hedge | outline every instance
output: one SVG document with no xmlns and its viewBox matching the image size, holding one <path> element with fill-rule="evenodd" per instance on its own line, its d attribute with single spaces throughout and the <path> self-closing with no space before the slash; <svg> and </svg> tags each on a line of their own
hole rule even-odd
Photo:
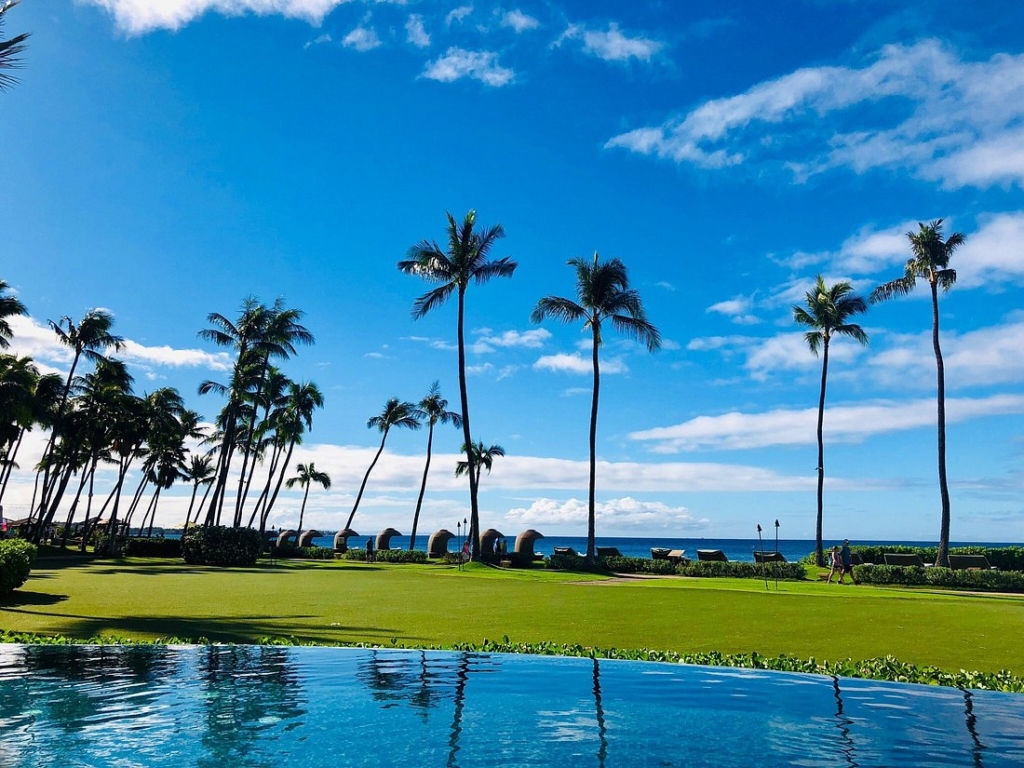
<svg viewBox="0 0 1024 768">
<path fill-rule="evenodd" d="M 598 562 L 611 572 L 625 574 L 644 573 L 662 575 L 672 575 L 677 573 L 676 564 L 666 559 L 653 560 L 649 558 L 615 556 L 600 558 Z"/>
<path fill-rule="evenodd" d="M 182 555 L 186 563 L 196 565 L 211 565 L 224 567 L 255 566 L 263 545 L 263 540 L 258 530 L 247 528 L 229 528 L 221 526 L 191 528 L 184 535 L 181 541 Z"/>
<path fill-rule="evenodd" d="M 1024 593 L 1024 573 L 1011 571 L 973 570 L 955 570 L 939 567 L 895 566 L 874 565 L 854 567 L 854 576 L 857 581 L 867 584 L 880 584 L 914 586 L 931 586 L 947 588 L 1018 593 Z"/>
<path fill-rule="evenodd" d="M 389 549 L 387 550 L 375 550 L 374 557 L 376 562 L 399 564 L 428 564 L 428 557 L 426 552 L 422 550 L 411 550 Z M 341 557 L 346 560 L 366 561 L 366 549 L 353 549 L 349 548 Z"/>
<path fill-rule="evenodd" d="M 171 557 L 176 558 L 182 556 L 182 547 L 180 539 L 159 537 L 145 538 L 128 538 L 124 543 L 124 554 L 130 556 L 153 557 Z"/>
<path fill-rule="evenodd" d="M 991 565 L 1002 571 L 1024 571 L 1024 547 L 1016 546 L 1000 548 L 987 548 L 983 546 L 950 547 L 949 554 L 953 555 L 964 554 L 976 554 L 985 555 Z M 865 563 L 884 564 L 884 553 L 895 553 L 918 554 L 925 563 L 934 563 L 937 557 L 937 547 L 918 547 L 899 545 L 853 545 L 851 551 L 860 555 Z"/>
<path fill-rule="evenodd" d="M 0 540 L 0 595 L 7 595 L 24 584 L 28 577 L 38 549 L 26 540 L 20 539 L 10 539 L 8 540 Z"/>
<path fill-rule="evenodd" d="M 806 573 L 804 565 L 800 563 L 772 563 L 762 564 L 732 561 L 725 562 L 713 561 L 698 561 L 685 565 L 680 565 L 675 571 L 681 575 L 692 577 L 721 577 L 758 579 L 766 577 L 770 579 L 802 580 L 806 578 Z"/>
</svg>

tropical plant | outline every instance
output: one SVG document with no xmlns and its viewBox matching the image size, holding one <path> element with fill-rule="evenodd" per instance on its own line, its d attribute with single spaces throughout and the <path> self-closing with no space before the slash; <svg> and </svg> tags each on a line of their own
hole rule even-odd
<svg viewBox="0 0 1024 768">
<path fill-rule="evenodd" d="M 304 488 L 304 492 L 300 512 L 300 516 L 297 531 L 297 537 L 301 536 L 304 516 L 304 512 L 308 496 L 310 485 L 316 483 L 320 485 L 326 490 L 331 487 L 331 480 L 328 474 L 316 470 L 314 462 L 307 464 L 300 463 L 296 466 L 297 476 L 288 479 L 285 484 L 289 489 L 298 484 Z"/>
<path fill-rule="evenodd" d="M 14 316 L 27 314 L 27 307 L 14 295 L 9 293 L 10 286 L 4 280 L 0 280 L 0 349 L 5 349 L 9 347 L 9 342 L 12 337 L 12 330 L 7 319 Z M 0 14 L 6 9 L 0 8 Z M 4 44 L 0 42 L 0 48 Z"/>
<path fill-rule="evenodd" d="M 812 353 L 817 356 L 821 350 L 822 366 L 817 422 L 817 439 L 818 451 L 817 476 L 816 562 L 819 567 L 825 566 L 823 548 L 823 494 L 824 472 L 823 425 L 830 343 L 835 335 L 851 337 L 862 344 L 868 344 L 868 336 L 859 325 L 847 322 L 851 317 L 866 311 L 867 306 L 863 298 L 853 293 L 852 285 L 844 280 L 827 287 L 822 277 L 818 274 L 814 289 L 805 293 L 805 306 L 794 305 L 792 309 L 795 323 L 810 329 L 805 334 L 805 339 Z"/>
<path fill-rule="evenodd" d="M 927 280 L 930 288 L 932 308 L 932 339 L 937 371 L 937 396 L 938 470 L 941 504 L 941 523 L 936 565 L 947 566 L 950 534 L 950 500 L 947 482 L 946 463 L 945 397 L 944 368 L 939 338 L 938 288 L 946 292 L 956 283 L 956 271 L 948 267 L 951 255 L 965 240 L 965 235 L 956 231 L 943 240 L 941 218 L 927 224 L 919 223 L 919 231 L 907 233 L 912 255 L 905 264 L 904 276 L 878 286 L 870 295 L 870 301 L 874 303 L 909 294 L 914 288 L 919 277 Z"/>
<path fill-rule="evenodd" d="M 209 489 L 214 479 L 214 470 L 211 457 L 208 453 L 201 455 L 193 455 L 190 460 L 190 465 L 187 471 L 188 480 L 194 485 L 183 529 L 188 530 L 199 486 L 204 485 Z"/>
<path fill-rule="evenodd" d="M 412 403 L 394 398 L 390 398 L 386 403 L 381 414 L 370 418 L 367 422 L 367 428 L 377 428 L 382 434 L 380 446 L 364 476 L 345 528 L 351 528 L 352 522 L 358 508 L 370 474 L 382 454 L 389 431 L 394 428 L 418 429 L 421 425 L 416 407 Z"/>
<path fill-rule="evenodd" d="M 451 423 L 457 428 L 461 428 L 462 420 L 460 414 L 447 410 L 448 401 L 441 396 L 439 382 L 434 381 L 428 393 L 418 404 L 417 415 L 420 419 L 425 419 L 428 426 L 428 433 L 425 464 L 422 479 L 421 486 L 417 500 L 410 538 L 409 549 L 414 551 L 420 513 L 425 492 L 431 459 L 433 431 L 436 424 L 444 424 Z"/>
<path fill-rule="evenodd" d="M 23 33 L 6 40 L 0 39 L 0 92 L 17 83 L 17 78 L 10 74 L 9 70 L 20 68 L 20 61 L 17 56 L 25 50 L 25 43 L 29 35 L 28 33 Z M 19 0 L 0 0 L 0 31 L 3 24 L 6 13 L 13 7 L 18 4 Z"/>
<path fill-rule="evenodd" d="M 419 319 L 435 308 L 445 303 L 454 293 L 457 297 L 457 340 L 462 426 L 465 445 L 472 445 L 466 376 L 466 363 L 464 334 L 465 316 L 465 294 L 470 282 L 485 283 L 493 277 L 511 277 L 518 264 L 507 257 L 491 261 L 488 255 L 495 242 L 504 236 L 504 228 L 499 224 L 479 231 L 475 229 L 476 213 L 470 210 L 460 225 L 448 212 L 448 244 L 444 251 L 436 241 L 424 241 L 410 248 L 406 259 L 398 262 L 398 269 L 404 273 L 417 276 L 438 286 L 415 299 L 412 312 L 414 319 Z M 476 475 L 471 465 L 469 475 L 471 516 L 470 529 L 479 531 L 479 512 L 477 496 Z M 473 539 L 471 555 L 475 560 L 479 555 L 479 542 Z"/>
<path fill-rule="evenodd" d="M 533 322 L 539 323 L 549 316 L 565 323 L 583 321 L 583 329 L 590 328 L 592 335 L 593 384 L 589 440 L 590 452 L 588 526 L 586 562 L 590 565 L 595 561 L 595 535 L 596 445 L 600 384 L 599 350 L 603 343 L 602 329 L 605 323 L 628 337 L 640 340 L 651 352 L 661 347 L 661 338 L 658 329 L 647 320 L 639 292 L 630 288 L 627 272 L 623 263 L 615 257 L 602 263 L 596 251 L 591 261 L 580 257 L 569 260 L 568 265 L 576 271 L 576 300 L 549 295 L 539 300 L 531 316 Z"/>
<path fill-rule="evenodd" d="M 467 456 L 467 460 L 461 460 L 456 463 L 455 476 L 459 477 L 469 473 L 471 465 L 476 475 L 477 488 L 479 486 L 482 469 L 486 469 L 490 475 L 494 459 L 506 455 L 502 446 L 495 444 L 486 447 L 482 441 L 478 441 Z M 463 444 L 460 449 L 463 453 L 467 454 L 466 444 Z"/>
</svg>

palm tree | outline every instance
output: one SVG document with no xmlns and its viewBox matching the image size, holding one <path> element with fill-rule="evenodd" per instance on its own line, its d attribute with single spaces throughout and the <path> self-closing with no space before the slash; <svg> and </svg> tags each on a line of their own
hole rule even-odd
<svg viewBox="0 0 1024 768">
<path fill-rule="evenodd" d="M 415 549 L 415 544 L 419 518 L 426 487 L 432 452 L 432 438 L 435 425 L 439 423 L 444 424 L 451 423 L 457 428 L 461 427 L 462 421 L 460 414 L 447 410 L 448 401 L 441 396 L 439 388 L 439 382 L 434 381 L 427 395 L 418 404 L 417 414 L 419 418 L 425 419 L 428 425 L 428 435 L 425 465 L 420 489 L 415 510 L 409 546 L 410 550 Z"/>
<path fill-rule="evenodd" d="M 17 82 L 17 78 L 5 71 L 20 68 L 20 60 L 16 57 L 25 50 L 25 42 L 30 34 L 23 33 L 7 40 L 0 39 L 0 91 L 5 90 Z M 0 30 L 3 23 L 6 12 L 16 5 L 20 0 L 0 0 Z"/>
<path fill-rule="evenodd" d="M 936 565 L 948 566 L 950 523 L 950 504 L 946 473 L 945 399 L 944 368 L 939 339 L 938 288 L 946 292 L 956 283 L 956 271 L 948 266 L 952 254 L 966 239 L 962 233 L 952 233 L 944 240 L 942 234 L 942 219 L 937 219 L 928 224 L 919 223 L 919 231 L 906 233 L 911 247 L 912 257 L 906 262 L 904 276 L 879 286 L 870 294 L 870 301 L 874 303 L 909 294 L 915 286 L 918 277 L 926 279 L 930 287 L 932 303 L 932 338 L 937 370 L 938 469 L 941 503 L 941 517 L 940 534 Z"/>
<path fill-rule="evenodd" d="M 27 307 L 14 295 L 8 293 L 9 284 L 0 279 L 0 349 L 5 349 L 9 347 L 9 342 L 12 337 L 12 330 L 7 319 L 12 316 L 27 314 Z M 1 15 L 4 9 L 0 8 Z M 4 45 L 0 41 L 0 46 Z"/>
<path fill-rule="evenodd" d="M 425 316 L 430 310 L 443 304 L 455 293 L 457 297 L 457 339 L 462 425 L 465 445 L 472 445 L 467 389 L 464 333 L 465 307 L 465 294 L 470 282 L 485 283 L 493 277 L 511 277 L 518 264 L 507 257 L 493 261 L 489 259 L 489 253 L 495 242 L 505 236 L 501 224 L 475 231 L 476 215 L 471 209 L 460 226 L 448 212 L 448 245 L 445 251 L 434 241 L 423 241 L 409 249 L 406 260 L 398 262 L 398 269 L 404 273 L 417 276 L 439 286 L 415 299 L 412 314 L 415 320 Z M 479 526 L 479 513 L 477 497 L 476 473 L 472 471 L 473 456 L 469 455 L 470 473 L 471 526 L 476 530 Z M 473 540 L 471 556 L 475 559 L 479 554 L 479 543 Z"/>
<path fill-rule="evenodd" d="M 596 251 L 591 262 L 581 257 L 569 260 L 568 265 L 575 269 L 577 301 L 551 295 L 539 300 L 531 316 L 533 322 L 541 322 L 547 315 L 566 323 L 584 320 L 583 328 L 592 330 L 593 386 L 589 442 L 590 446 L 589 499 L 587 558 L 588 563 L 593 563 L 595 555 L 596 436 L 600 385 L 599 350 L 603 342 L 602 325 L 607 321 L 615 330 L 643 342 L 650 352 L 661 347 L 660 333 L 647 319 L 639 293 L 630 287 L 626 269 L 620 259 L 614 258 L 602 263 Z"/>
<path fill-rule="evenodd" d="M 830 341 L 834 335 L 848 336 L 864 344 L 868 343 L 868 336 L 859 325 L 847 322 L 851 316 L 865 312 L 867 307 L 863 298 L 853 293 L 852 285 L 846 280 L 827 287 L 822 277 L 818 274 L 814 290 L 806 292 L 805 307 L 794 305 L 793 309 L 794 322 L 810 329 L 804 335 L 812 353 L 816 356 L 822 349 L 822 370 L 817 423 L 818 462 L 817 473 L 816 563 L 820 567 L 824 567 L 823 540 L 823 490 L 824 470 L 823 447 L 823 423 Z"/>
<path fill-rule="evenodd" d="M 308 497 L 309 488 L 312 483 L 316 483 L 320 485 L 326 490 L 331 487 L 331 480 L 328 474 L 316 470 L 314 462 L 310 462 L 308 466 L 302 463 L 298 464 L 296 470 L 298 474 L 286 481 L 286 485 L 290 490 L 295 484 L 299 484 L 304 488 L 304 492 L 297 531 L 297 535 L 301 536 L 305 508 Z"/>
<path fill-rule="evenodd" d="M 399 428 L 418 429 L 421 425 L 415 406 L 411 402 L 401 401 L 397 398 L 389 398 L 381 414 L 370 418 L 367 422 L 367 428 L 377 428 L 382 434 L 381 444 L 363 479 L 352 510 L 345 526 L 346 529 L 351 528 L 352 521 L 360 503 L 368 478 L 384 449 L 386 438 L 391 428 Z"/>
<path fill-rule="evenodd" d="M 199 486 L 204 484 L 208 489 L 214 479 L 214 469 L 212 465 L 212 457 L 208 454 L 191 456 L 190 463 L 187 473 L 188 478 L 193 485 L 193 490 L 190 501 L 183 530 L 188 529 Z"/>
<path fill-rule="evenodd" d="M 494 459 L 506 455 L 502 446 L 495 444 L 485 447 L 484 442 L 480 441 L 473 446 L 472 455 L 473 465 L 477 480 L 478 488 L 483 468 L 487 470 L 489 475 L 492 468 Z M 468 473 L 470 465 L 469 460 L 461 460 L 456 463 L 455 476 L 459 477 Z M 463 453 L 467 453 L 465 443 L 459 448 Z"/>
</svg>

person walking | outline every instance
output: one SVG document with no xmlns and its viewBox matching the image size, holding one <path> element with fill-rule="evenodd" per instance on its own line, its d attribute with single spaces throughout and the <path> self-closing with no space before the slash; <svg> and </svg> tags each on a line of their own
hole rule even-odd
<svg viewBox="0 0 1024 768">
<path fill-rule="evenodd" d="M 366 549 L 366 562 L 371 563 L 375 562 L 374 541 L 372 536 L 367 540 Z"/>
<path fill-rule="evenodd" d="M 838 571 L 841 580 L 844 570 L 841 558 L 840 547 L 837 545 L 831 549 L 831 568 L 826 582 L 831 585 L 833 576 Z"/>
<path fill-rule="evenodd" d="M 849 544 L 849 539 L 845 539 L 840 553 L 842 564 L 842 572 L 839 579 L 839 584 L 844 584 L 843 578 L 848 574 L 851 581 L 855 586 L 857 583 L 853 574 L 852 553 Z"/>
</svg>

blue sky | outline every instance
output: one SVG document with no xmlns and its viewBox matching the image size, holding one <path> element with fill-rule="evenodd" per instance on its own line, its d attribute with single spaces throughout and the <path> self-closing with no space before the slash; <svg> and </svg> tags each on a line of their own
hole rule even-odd
<svg viewBox="0 0 1024 768">
<path fill-rule="evenodd" d="M 0 95 L 0 139 L 6 149 L 0 193 L 1 277 L 13 286 L 32 314 L 15 324 L 15 348 L 50 370 L 67 370 L 45 321 L 101 307 L 112 310 L 140 391 L 174 385 L 209 419 L 223 403 L 194 393 L 201 379 L 223 379 L 228 357 L 196 337 L 210 311 L 233 315 L 247 294 L 301 308 L 318 342 L 283 366 L 288 376 L 317 381 L 328 399 L 296 461 L 313 461 L 334 478 L 331 492 L 311 494 L 306 520 L 325 529 L 341 526 L 380 437 L 364 425 L 392 395 L 417 402 L 436 379 L 453 405 L 458 402 L 454 304 L 413 322 L 410 306 L 428 286 L 394 268 L 412 244 L 444 237 L 445 211 L 503 225 L 508 233 L 493 253 L 519 262 L 515 277 L 469 289 L 469 388 L 474 437 L 507 450 L 481 485 L 482 522 L 511 535 L 529 526 L 550 534 L 585 535 L 590 356 L 582 329 L 528 320 L 538 297 L 574 292 L 568 259 L 595 253 L 622 258 L 666 344 L 656 355 L 613 335 L 604 349 L 598 481 L 598 535 L 746 536 L 779 518 L 783 537 L 813 538 L 816 452 L 814 426 L 820 368 L 792 321 L 792 308 L 819 272 L 830 282 L 847 278 L 863 293 L 903 272 L 908 230 L 937 217 L 968 239 L 952 260 L 960 281 L 940 302 L 947 380 L 953 540 L 1024 541 L 1024 9 L 1004 2 L 738 2 L 714 4 L 575 2 L 456 3 L 313 0 L 27 0 L 8 13 L 6 33 L 32 32 L 19 86 Z M 937 539 L 939 519 L 929 301 L 923 285 L 913 297 L 873 307 L 862 319 L 871 345 L 834 344 L 826 416 L 826 537 Z M 410 527 L 427 435 L 393 432 L 354 523 L 359 531 Z M 462 433 L 440 431 L 421 530 L 451 527 L 468 512 L 468 492 L 452 472 Z M 185 487 L 162 500 L 161 522 L 180 523 L 188 498 Z M 30 476 L 23 472 L 5 507 L 29 506 Z M 274 523 L 295 523 L 300 496 L 283 498 Z"/>
</svg>

